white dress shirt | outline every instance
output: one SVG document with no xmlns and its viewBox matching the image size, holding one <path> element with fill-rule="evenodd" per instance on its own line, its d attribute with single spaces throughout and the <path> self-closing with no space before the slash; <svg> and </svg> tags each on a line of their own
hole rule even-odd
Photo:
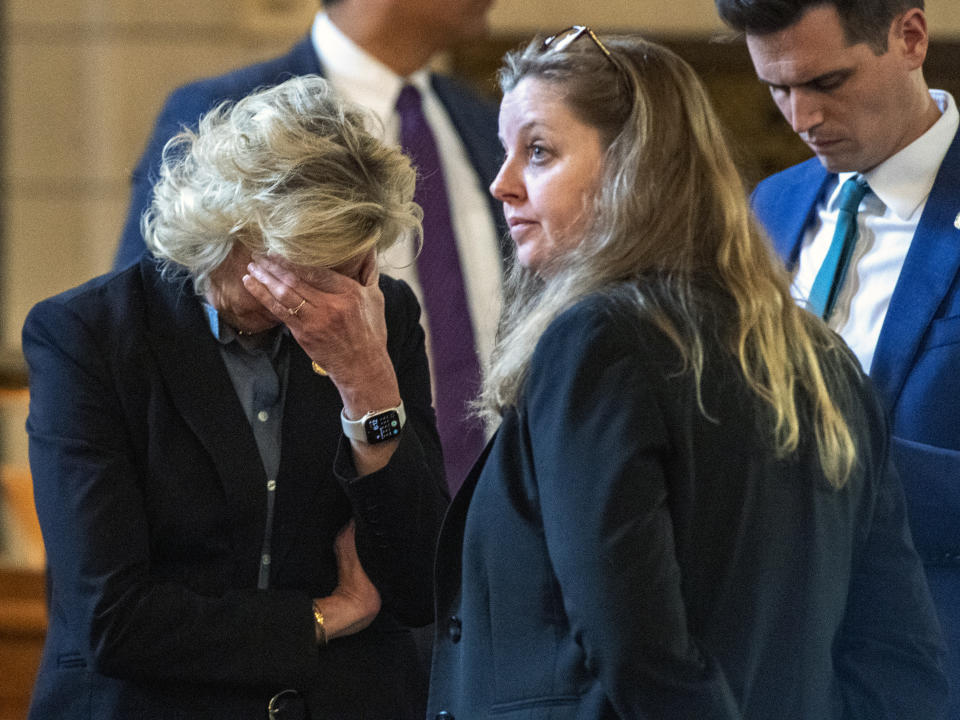
<svg viewBox="0 0 960 720">
<path fill-rule="evenodd" d="M 861 203 L 858 218 L 858 236 L 844 284 L 840 289 L 834 311 L 829 323 L 845 340 L 859 359 L 863 368 L 869 371 L 890 300 L 939 168 L 957 131 L 960 118 L 954 99 L 944 91 L 930 90 L 941 111 L 941 116 L 927 132 L 903 149 L 863 175 L 872 190 Z M 806 230 L 794 282 L 794 297 L 805 302 L 830 245 L 837 222 L 839 188 L 853 173 L 841 173 L 833 184 L 827 187 L 817 210 L 817 221 Z"/>
<path fill-rule="evenodd" d="M 400 118 L 395 110 L 396 101 L 403 86 L 412 83 L 421 93 L 424 113 L 433 131 L 441 159 L 477 351 L 481 366 L 485 364 L 492 349 L 500 313 L 502 264 L 496 229 L 487 198 L 487 191 L 470 162 L 465 148 L 446 111 L 430 85 L 429 71 L 425 68 L 404 79 L 362 49 L 336 27 L 325 13 L 319 12 L 312 27 L 312 41 L 327 79 L 344 98 L 373 112 L 383 127 L 370 129 L 393 146 L 399 143 Z M 382 272 L 408 282 L 423 307 L 422 289 L 418 280 L 414 246 L 407 242 L 389 250 L 381 260 Z M 424 309 L 423 324 L 427 332 L 427 350 L 430 354 L 429 320 Z"/>
</svg>

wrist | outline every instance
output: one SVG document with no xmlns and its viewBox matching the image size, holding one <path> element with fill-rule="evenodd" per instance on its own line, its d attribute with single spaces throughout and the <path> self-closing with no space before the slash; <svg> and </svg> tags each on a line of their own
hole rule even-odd
<svg viewBox="0 0 960 720">
<path fill-rule="evenodd" d="M 326 633 L 325 620 L 319 599 L 313 599 L 313 611 L 317 644 L 321 647 L 326 646 L 328 641 Z"/>
<path fill-rule="evenodd" d="M 394 407 L 400 403 L 399 385 L 392 365 L 387 358 L 385 363 L 364 363 L 362 367 L 358 367 L 359 374 L 355 377 L 338 377 L 333 379 L 343 402 L 345 415 L 350 420 L 358 419 L 367 413 L 383 408 Z"/>
</svg>

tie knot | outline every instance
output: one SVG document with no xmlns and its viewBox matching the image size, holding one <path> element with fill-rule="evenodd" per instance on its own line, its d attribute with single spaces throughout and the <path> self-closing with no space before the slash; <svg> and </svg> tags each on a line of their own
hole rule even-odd
<svg viewBox="0 0 960 720">
<path fill-rule="evenodd" d="M 401 90 L 396 102 L 396 106 L 397 112 L 401 115 L 412 113 L 418 113 L 422 112 L 421 103 L 421 97 L 420 93 L 415 86 L 407 83 Z"/>
<path fill-rule="evenodd" d="M 839 210 L 853 213 L 857 212 L 860 204 L 866 194 L 871 190 L 866 180 L 861 175 L 857 174 L 850 178 L 842 185 L 838 202 Z"/>
</svg>

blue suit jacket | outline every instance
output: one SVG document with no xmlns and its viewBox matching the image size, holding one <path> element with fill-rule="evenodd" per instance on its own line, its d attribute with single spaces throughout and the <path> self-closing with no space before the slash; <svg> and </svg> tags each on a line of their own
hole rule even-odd
<svg viewBox="0 0 960 720">
<path fill-rule="evenodd" d="M 930 584 L 952 657 L 955 704 L 960 681 L 957 659 L 960 654 L 960 227 L 960 136 L 958 132 L 943 160 L 892 296 L 869 373 L 882 398 L 890 419 L 893 453 L 905 487 L 912 530 L 918 551 L 924 559 Z M 815 158 L 762 181 L 753 195 L 754 209 L 781 256 L 791 265 L 796 262 L 806 227 L 814 220 L 815 209 L 830 176 Z M 955 708 L 954 716 L 960 717 L 960 707 Z"/>
<path fill-rule="evenodd" d="M 126 267 L 136 261 L 145 249 L 139 225 L 140 217 L 150 201 L 165 143 L 185 126 L 195 128 L 201 116 L 221 102 L 239 100 L 257 89 L 278 84 L 292 77 L 309 74 L 324 75 L 311 40 L 308 34 L 285 55 L 220 76 L 201 80 L 178 88 L 169 97 L 156 122 L 153 133 L 132 175 L 131 199 L 127 218 L 114 263 L 115 268 Z M 432 86 L 448 114 L 465 147 L 470 161 L 485 188 L 490 184 L 498 172 L 502 151 L 497 136 L 497 107 L 451 79 L 433 74 Z M 491 196 L 488 201 L 501 238 L 507 237 L 501 207 Z M 509 246 L 501 242 L 501 254 L 506 256 Z"/>
</svg>

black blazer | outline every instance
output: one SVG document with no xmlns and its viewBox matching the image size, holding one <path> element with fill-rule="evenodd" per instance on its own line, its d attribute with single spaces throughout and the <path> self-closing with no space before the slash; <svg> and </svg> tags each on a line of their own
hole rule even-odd
<svg viewBox="0 0 960 720">
<path fill-rule="evenodd" d="M 433 544 L 447 502 L 416 299 L 404 284 L 383 276 L 389 349 L 409 419 L 399 446 L 386 469 L 358 479 L 339 426 L 340 398 L 330 380 L 312 373 L 309 359 L 292 339 L 273 540 L 270 591 L 255 589 L 266 512 L 266 478 L 254 438 L 191 284 L 163 280 L 150 259 L 35 305 L 26 321 L 22 338 L 30 372 L 30 457 L 38 512 L 48 556 L 51 598 L 49 630 L 32 701 L 31 718 L 107 719 L 112 718 L 265 718 L 268 699 L 286 687 L 301 691 L 314 718 L 413 718 L 422 714 L 423 686 L 409 633 L 400 624 L 421 625 L 432 620 L 430 573 Z M 336 583 L 333 537 L 352 514 L 357 518 L 357 547 L 365 569 L 382 593 L 384 610 L 369 629 L 319 650 L 315 644 L 311 597 L 327 595 Z"/>
<path fill-rule="evenodd" d="M 768 438 L 770 420 L 745 387 L 736 362 L 721 356 L 708 332 L 702 388 L 706 419 L 674 345 L 648 321 L 612 300 L 593 296 L 560 316 L 540 339 L 520 402 L 504 415 L 501 427 L 451 505 L 441 535 L 436 572 L 438 618 L 428 717 L 483 718 L 753 718 L 765 720 L 936 718 L 947 690 L 937 662 L 942 645 L 923 574 L 906 525 L 902 490 L 890 463 L 882 409 L 861 375 L 848 373 L 853 393 L 843 404 L 860 453 L 858 469 L 842 491 L 827 485 L 808 441 L 787 460 L 774 459 Z M 720 325 L 731 307 L 703 308 L 706 327 Z"/>
<path fill-rule="evenodd" d="M 145 248 L 140 229 L 140 217 L 151 201 L 153 186 L 157 182 L 163 145 L 185 126 L 195 128 L 201 116 L 223 101 L 236 101 L 258 89 L 278 84 L 292 77 L 309 74 L 324 75 L 309 33 L 285 55 L 216 77 L 207 78 L 182 86 L 171 93 L 157 119 L 152 135 L 132 175 L 130 206 L 114 263 L 115 268 L 125 267 L 138 260 Z M 497 107 L 451 78 L 435 74 L 431 76 L 431 84 L 449 116 L 466 149 L 468 157 L 485 191 L 498 173 L 503 153 L 497 135 Z M 505 258 L 513 248 L 508 241 L 501 203 L 488 196 L 491 214 L 502 240 L 500 250 Z"/>
</svg>

